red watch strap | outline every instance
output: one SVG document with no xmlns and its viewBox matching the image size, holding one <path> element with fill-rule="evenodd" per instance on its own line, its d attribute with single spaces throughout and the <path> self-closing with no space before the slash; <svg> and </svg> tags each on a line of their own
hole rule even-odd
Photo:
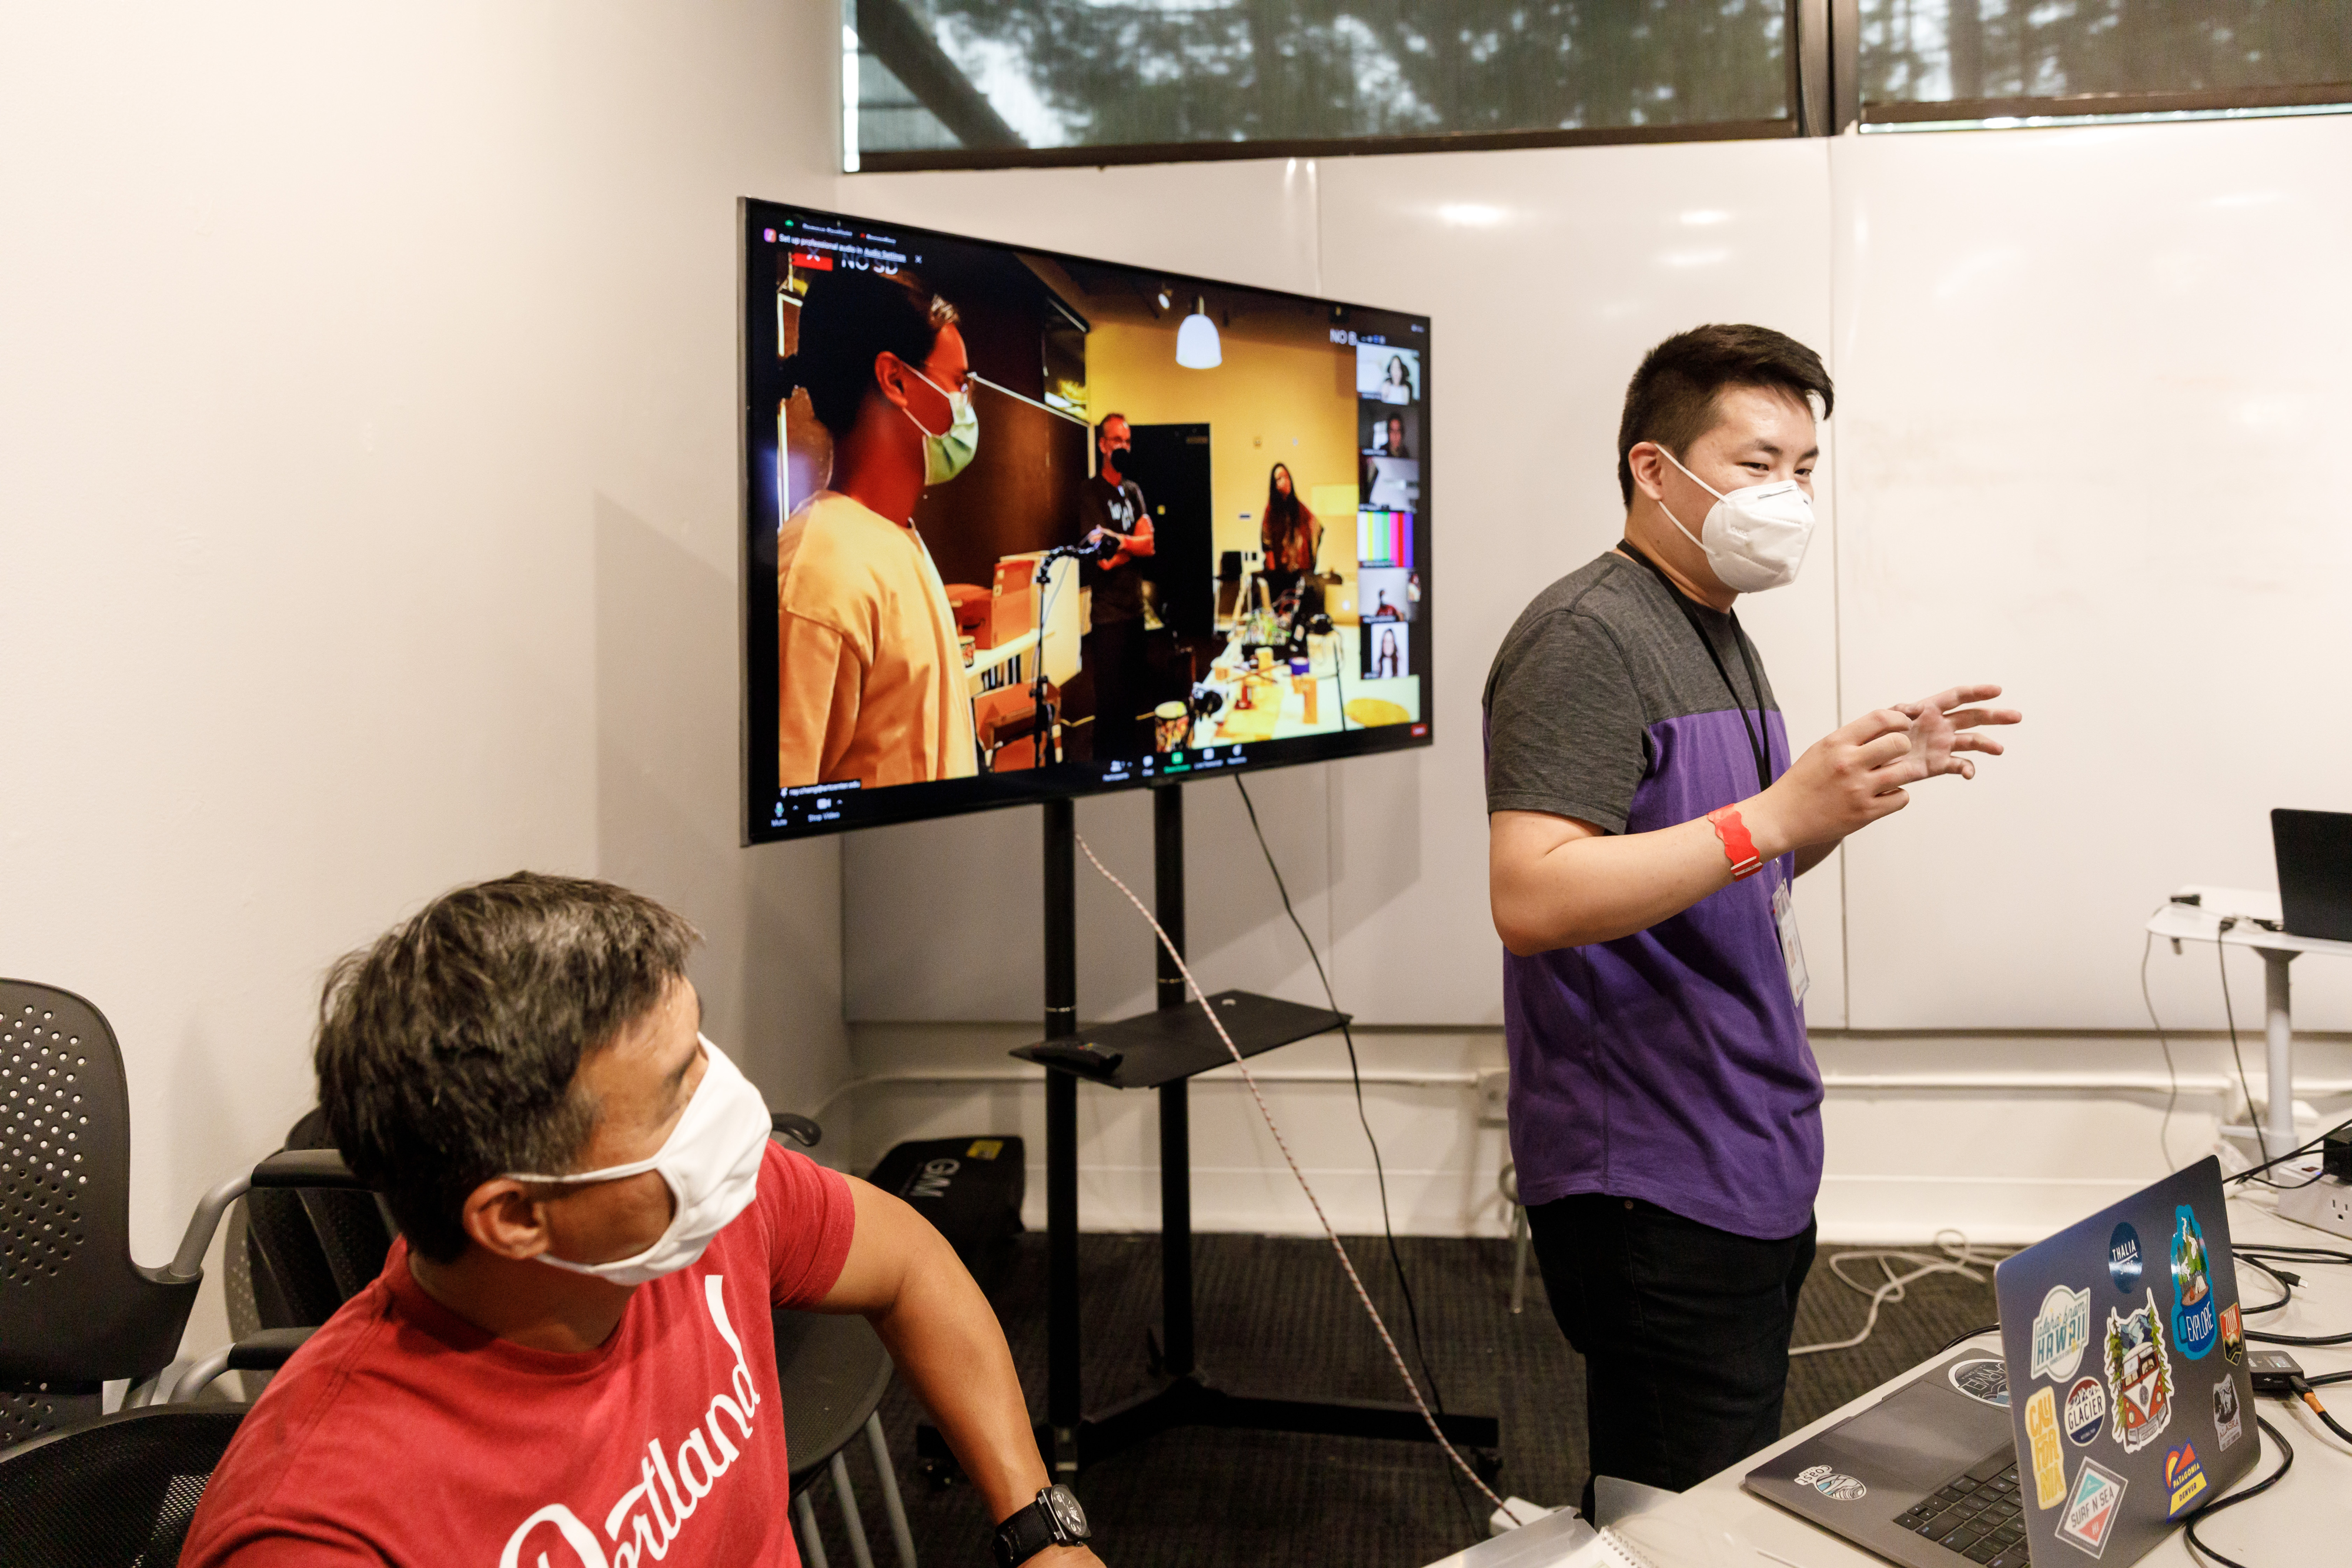
<svg viewBox="0 0 2352 1568">
<path fill-rule="evenodd" d="M 1707 813 L 1706 818 L 1721 841 L 1735 882 L 1758 873 L 1762 865 L 1737 807 L 1727 806 Z"/>
</svg>

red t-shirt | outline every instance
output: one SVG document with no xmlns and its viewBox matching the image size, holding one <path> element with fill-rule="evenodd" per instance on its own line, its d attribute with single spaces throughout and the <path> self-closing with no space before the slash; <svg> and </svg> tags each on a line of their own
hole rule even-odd
<svg viewBox="0 0 2352 1568">
<path fill-rule="evenodd" d="M 405 1242 L 394 1244 L 381 1277 L 341 1309 L 277 1375 L 236 1434 L 205 1492 L 180 1562 L 187 1565 L 382 1563 L 429 1568 L 650 1568 L 650 1564 L 798 1564 L 788 1521 L 789 1474 L 770 1308 L 812 1305 L 833 1287 L 847 1257 L 854 1224 L 850 1188 L 840 1176 L 771 1144 L 752 1206 L 717 1236 L 696 1265 L 637 1289 L 610 1340 L 592 1353 L 557 1354 L 489 1336 L 429 1299 L 410 1276 Z"/>
</svg>

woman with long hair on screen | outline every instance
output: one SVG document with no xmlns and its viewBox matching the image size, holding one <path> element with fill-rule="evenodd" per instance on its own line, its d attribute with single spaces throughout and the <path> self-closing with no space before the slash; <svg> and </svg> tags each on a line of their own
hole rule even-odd
<svg viewBox="0 0 2352 1568">
<path fill-rule="evenodd" d="M 907 277 L 842 271 L 817 275 L 799 306 L 796 351 L 781 363 L 784 396 L 801 389 L 833 441 L 828 484 L 793 511 L 778 530 L 778 787 L 855 780 L 869 788 L 975 775 L 977 768 L 971 706 L 955 617 L 929 552 L 909 519 L 926 486 L 953 479 L 977 450 L 968 359 L 953 307 Z"/>
<path fill-rule="evenodd" d="M 1381 629 L 1376 655 L 1371 674 L 1374 678 L 1395 677 L 1401 674 L 1401 656 L 1393 625 L 1384 625 Z"/>
<path fill-rule="evenodd" d="M 1408 404 L 1413 400 L 1410 371 L 1402 354 L 1392 354 L 1390 359 L 1379 392 L 1381 402 L 1391 404 Z"/>
<path fill-rule="evenodd" d="M 1261 517 L 1262 573 L 1267 586 L 1271 606 L 1285 622 L 1320 612 L 1322 585 L 1312 578 L 1318 562 L 1321 530 L 1318 519 L 1297 496 L 1296 483 L 1286 465 L 1277 462 L 1270 469 L 1268 496 Z"/>
</svg>

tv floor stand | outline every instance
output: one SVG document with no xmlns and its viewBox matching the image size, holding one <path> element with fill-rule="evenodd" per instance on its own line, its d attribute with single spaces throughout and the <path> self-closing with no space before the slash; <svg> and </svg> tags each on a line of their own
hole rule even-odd
<svg viewBox="0 0 2352 1568">
<path fill-rule="evenodd" d="M 1198 1006 L 1188 1000 L 1184 982 L 1169 953 L 1158 944 L 1157 1010 L 1086 1032 L 1085 1042 L 1121 1056 L 1108 1073 L 1082 1072 L 1046 1061 L 1049 1356 L 1047 1416 L 1039 1443 L 1057 1480 L 1172 1427 L 1202 1427 L 1432 1442 L 1429 1427 L 1412 1404 L 1266 1396 L 1223 1389 L 1202 1372 L 1196 1361 L 1190 1197 L 1188 1081 L 1232 1059 Z M 1157 1091 L 1160 1134 L 1164 1343 L 1150 1391 L 1096 1415 L 1085 1412 L 1080 1358 L 1082 1312 L 1078 1279 L 1077 1092 L 1081 1078 L 1109 1087 Z M 1075 849 L 1072 804 L 1066 799 L 1044 804 L 1045 1044 L 1078 1036 L 1076 1006 Z M 1230 990 L 1209 998 L 1242 1054 L 1251 1056 L 1340 1026 L 1342 1014 Z M 1171 783 L 1153 787 L 1156 916 L 1180 951 L 1185 939 L 1182 786 Z M 1446 1437 L 1488 1475 L 1498 1464 L 1499 1424 L 1493 1416 L 1450 1413 L 1439 1418 Z M 1013 1054 L 1034 1061 L 1034 1045 Z"/>
</svg>

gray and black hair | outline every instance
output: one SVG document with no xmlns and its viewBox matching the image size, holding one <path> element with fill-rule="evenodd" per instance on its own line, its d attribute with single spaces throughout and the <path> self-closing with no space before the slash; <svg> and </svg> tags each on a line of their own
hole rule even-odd
<svg viewBox="0 0 2352 1568">
<path fill-rule="evenodd" d="M 562 1172 L 573 1164 L 594 1124 L 598 1107 L 577 1085 L 580 1064 L 654 1009 L 683 971 L 698 934 L 686 920 L 650 899 L 604 882 L 523 873 L 449 891 L 367 947 L 335 963 L 324 986 L 315 1060 L 321 1106 L 333 1141 L 354 1173 L 383 1195 L 413 1249 L 434 1260 L 453 1261 L 467 1245 L 461 1218 L 465 1198 L 481 1183 L 509 1170 Z"/>
</svg>

